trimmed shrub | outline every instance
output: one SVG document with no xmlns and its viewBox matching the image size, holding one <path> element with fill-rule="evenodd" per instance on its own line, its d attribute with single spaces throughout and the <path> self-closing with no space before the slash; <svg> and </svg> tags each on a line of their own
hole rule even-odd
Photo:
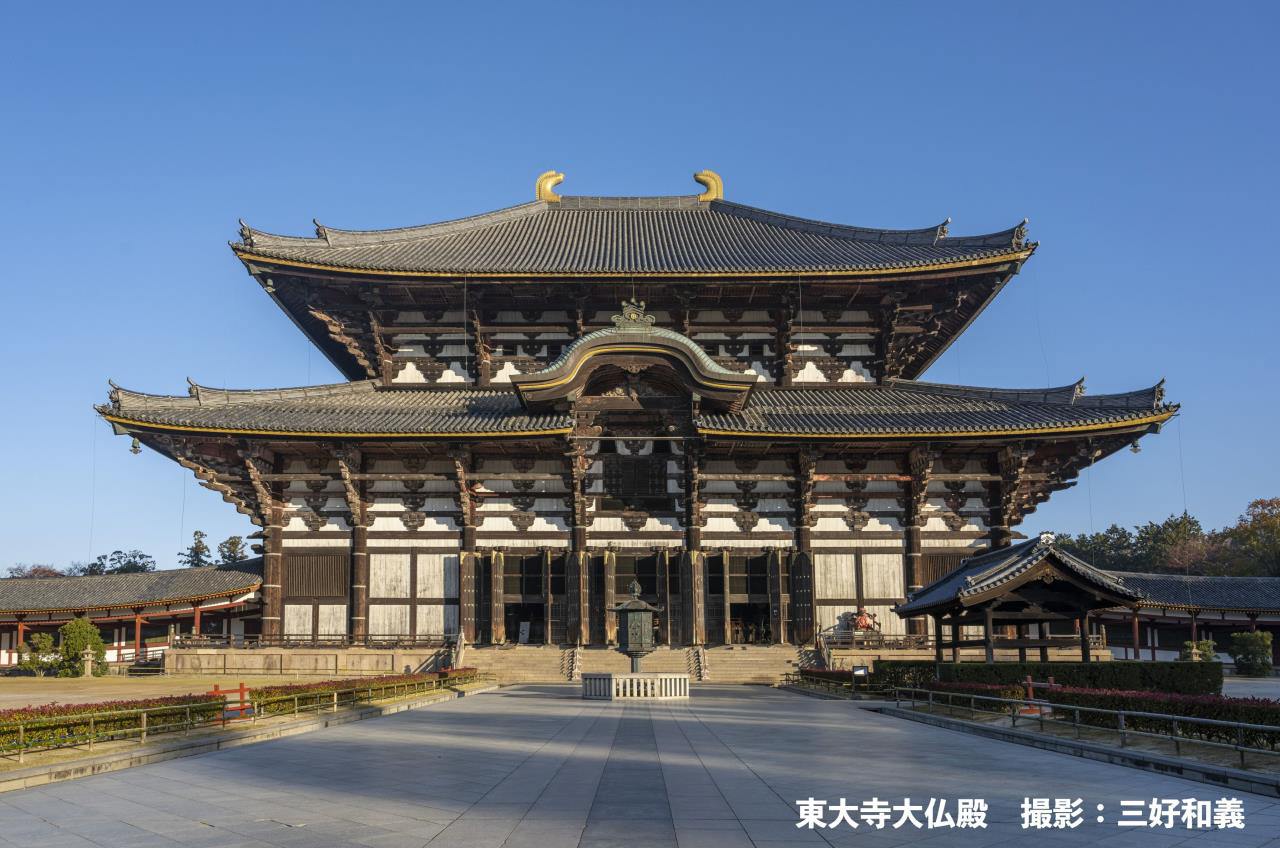
<svg viewBox="0 0 1280 848">
<path fill-rule="evenodd" d="M 925 688 L 936 679 L 936 663 L 932 661 L 912 660 L 881 660 L 876 661 L 872 675 L 872 682 L 877 685 L 892 687 Z"/>
<path fill-rule="evenodd" d="M 1228 652 L 1234 659 L 1237 674 L 1252 677 L 1266 677 L 1272 675 L 1272 646 L 1273 638 L 1272 633 L 1264 631 L 1255 632 L 1239 632 L 1231 634 L 1231 640 Z"/>
<path fill-rule="evenodd" d="M 1179 660 L 1184 661 L 1213 662 L 1217 661 L 1216 644 L 1212 639 L 1206 640 L 1186 641 L 1180 651 Z"/>
<path fill-rule="evenodd" d="M 1217 662 L 1179 662 L 1106 661 L 1092 663 L 1026 662 L 940 664 L 939 681 L 945 682 L 1011 683 L 1023 681 L 1029 674 L 1036 682 L 1045 682 L 1052 676 L 1057 684 L 1082 688 L 1164 692 L 1194 695 L 1219 694 L 1222 687 L 1222 664 Z"/>
<path fill-rule="evenodd" d="M 981 695 L 992 697 L 1012 699 L 1025 699 L 1025 687 L 1019 684 L 1007 683 L 1000 684 L 967 682 L 951 683 L 935 682 L 923 687 L 934 691 Z"/>
<path fill-rule="evenodd" d="M 60 658 L 51 633 L 33 633 L 27 642 L 22 643 L 18 649 L 19 658 L 18 667 L 23 672 L 39 677 L 57 673 L 60 663 Z"/>
<path fill-rule="evenodd" d="M 93 652 L 93 676 L 106 675 L 105 646 L 98 628 L 85 618 L 77 617 L 59 627 L 61 638 L 61 662 L 57 675 L 61 677 L 75 677 L 82 676 L 84 672 L 83 652 L 87 649 Z"/>
</svg>

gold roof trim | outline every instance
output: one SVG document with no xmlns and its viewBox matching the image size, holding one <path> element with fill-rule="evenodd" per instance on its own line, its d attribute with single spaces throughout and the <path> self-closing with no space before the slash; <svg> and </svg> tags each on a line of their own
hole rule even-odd
<svg viewBox="0 0 1280 848">
<path fill-rule="evenodd" d="M 535 196 L 538 201 L 549 202 L 557 202 L 562 198 L 553 192 L 553 188 L 563 182 L 565 175 L 554 170 L 548 170 L 538 176 L 535 185 Z"/>
</svg>

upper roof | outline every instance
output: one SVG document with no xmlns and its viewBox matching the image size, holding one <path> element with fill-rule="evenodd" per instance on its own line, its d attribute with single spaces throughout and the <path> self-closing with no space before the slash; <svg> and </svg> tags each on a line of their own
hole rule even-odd
<svg viewBox="0 0 1280 848">
<path fill-rule="evenodd" d="M 910 595 L 907 601 L 894 609 L 902 617 L 918 615 L 925 611 L 967 605 L 971 599 L 977 599 L 1012 581 L 1046 559 L 1098 590 L 1119 599 L 1133 601 L 1141 597 L 1139 592 L 1127 586 L 1110 573 L 1096 568 L 1055 546 L 1052 534 L 1044 534 L 1016 545 L 994 549 L 963 561 L 955 571 Z"/>
<path fill-rule="evenodd" d="M 0 612 L 74 611 L 183 602 L 235 595 L 256 590 L 261 583 L 262 561 L 258 558 L 233 565 L 177 569 L 138 573 L 52 578 L 0 578 Z"/>
<path fill-rule="evenodd" d="M 1176 405 L 1164 404 L 1162 386 L 1125 394 L 1085 396 L 1079 384 L 1056 389 L 1006 390 L 896 381 L 885 385 L 854 384 L 838 387 L 779 389 L 764 383 L 756 384 L 742 412 L 701 414 L 693 421 L 702 433 L 836 439 L 938 436 L 1030 435 L 1132 428 L 1158 424 L 1176 413 Z M 97 409 L 120 429 L 143 428 L 245 434 L 367 438 L 546 435 L 567 432 L 573 423 L 570 415 L 556 412 L 530 413 L 512 388 L 431 389 L 384 387 L 371 380 L 305 388 L 233 391 L 192 385 L 187 396 L 146 395 L 112 386 L 111 403 Z"/>
<path fill-rule="evenodd" d="M 997 233 L 962 237 L 948 236 L 948 222 L 916 230 L 891 230 L 848 226 L 785 215 L 718 199 L 705 200 L 695 196 L 628 197 L 554 197 L 554 201 L 541 200 L 475 216 L 428 225 L 376 231 L 341 230 L 317 224 L 315 238 L 273 235 L 241 224 L 241 239 L 231 247 L 246 261 L 406 276 L 597 276 L 850 275 L 917 271 L 1022 260 L 1037 247 L 1026 240 L 1026 221 Z"/>
<path fill-rule="evenodd" d="M 1186 575 L 1149 573 L 1111 572 L 1113 576 L 1144 595 L 1141 606 L 1180 609 L 1235 611 L 1280 611 L 1280 578 Z"/>
</svg>

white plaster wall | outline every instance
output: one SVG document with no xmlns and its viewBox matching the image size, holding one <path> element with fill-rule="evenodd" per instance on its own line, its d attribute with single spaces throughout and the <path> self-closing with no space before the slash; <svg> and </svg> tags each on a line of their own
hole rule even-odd
<svg viewBox="0 0 1280 848">
<path fill-rule="evenodd" d="M 904 598 L 903 579 L 903 555 L 879 553 L 877 554 L 863 554 L 862 560 L 863 572 L 863 596 L 870 598 Z"/>
<path fill-rule="evenodd" d="M 284 604 L 284 612 L 283 631 L 285 636 L 301 636 L 310 637 L 312 630 L 312 606 L 308 604 Z"/>
<path fill-rule="evenodd" d="M 329 605 L 319 605 L 318 610 L 318 621 L 317 632 L 319 636 L 342 636 L 347 634 L 347 606 L 343 604 L 333 604 Z"/>
<path fill-rule="evenodd" d="M 370 563 L 369 598 L 409 598 L 410 554 L 382 554 L 374 553 L 369 556 Z"/>
<path fill-rule="evenodd" d="M 368 625 L 368 631 L 371 636 L 401 636 L 409 634 L 409 605 L 397 605 L 371 604 L 369 608 Z"/>
<path fill-rule="evenodd" d="M 857 595 L 856 591 L 855 554 L 849 553 L 829 553 L 812 555 L 814 570 L 814 599 L 853 598 Z"/>
</svg>

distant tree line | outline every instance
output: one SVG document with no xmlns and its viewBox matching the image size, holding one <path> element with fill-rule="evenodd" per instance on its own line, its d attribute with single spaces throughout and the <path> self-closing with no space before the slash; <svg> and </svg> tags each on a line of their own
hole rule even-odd
<svg viewBox="0 0 1280 848">
<path fill-rule="evenodd" d="M 31 564 L 21 563 L 8 568 L 8 577 L 26 577 L 43 578 L 153 572 L 156 568 L 156 562 L 153 557 L 139 550 L 116 550 L 109 554 L 101 555 L 91 562 L 74 562 L 63 569 L 49 564 Z M 231 536 L 217 545 L 217 558 L 213 555 L 206 540 L 207 534 L 197 529 L 193 534 L 192 544 L 177 554 L 178 562 L 187 567 L 198 567 L 214 565 L 231 565 L 249 559 L 252 555 L 243 536 Z"/>
<path fill-rule="evenodd" d="M 1055 534 L 1058 544 L 1091 564 L 1107 570 L 1210 575 L 1259 576 L 1280 576 L 1280 498 L 1253 500 L 1235 523 L 1219 530 L 1205 530 L 1199 520 L 1187 513 L 1173 515 L 1161 522 L 1149 522 L 1132 530 L 1113 524 L 1104 531 L 1088 534 Z"/>
</svg>

